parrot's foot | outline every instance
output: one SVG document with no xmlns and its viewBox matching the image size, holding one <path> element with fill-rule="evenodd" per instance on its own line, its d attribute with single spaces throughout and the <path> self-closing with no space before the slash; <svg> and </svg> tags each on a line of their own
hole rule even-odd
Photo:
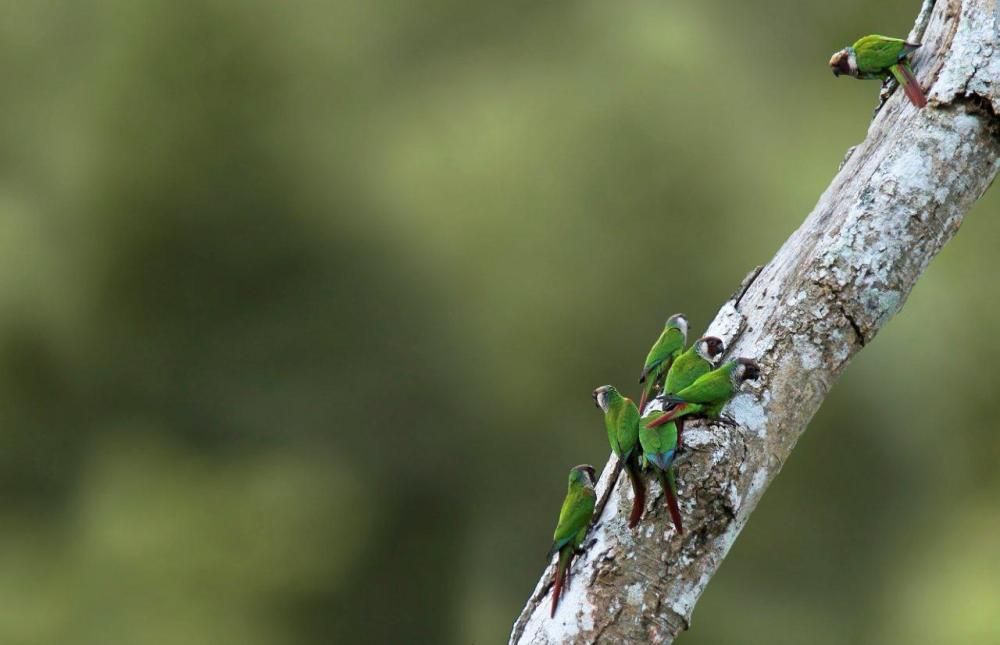
<svg viewBox="0 0 1000 645">
<path fill-rule="evenodd" d="M 735 419 L 729 415 L 723 413 L 717 420 L 723 425 L 734 428 L 739 426 Z"/>
<path fill-rule="evenodd" d="M 891 75 L 883 82 L 879 96 L 879 102 L 873 112 L 872 117 L 874 119 L 883 107 L 898 86 L 897 81 Z"/>
</svg>

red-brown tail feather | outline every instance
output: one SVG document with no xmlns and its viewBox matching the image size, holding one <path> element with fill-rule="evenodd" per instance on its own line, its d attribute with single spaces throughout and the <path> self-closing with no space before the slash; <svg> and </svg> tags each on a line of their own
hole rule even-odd
<svg viewBox="0 0 1000 645">
<path fill-rule="evenodd" d="M 926 106 L 927 100 L 917 80 L 907 64 L 903 64 L 898 66 L 905 81 L 902 85 L 905 94 L 914 105 L 919 108 Z"/>
<path fill-rule="evenodd" d="M 573 560 L 573 547 L 567 544 L 559 553 L 559 558 L 556 562 L 556 578 L 552 584 L 552 610 L 549 614 L 549 618 L 554 618 L 556 614 L 556 609 L 559 605 L 559 598 L 562 594 L 563 587 L 566 583 L 566 576 L 569 572 L 569 565 Z"/>
<path fill-rule="evenodd" d="M 563 584 L 565 573 L 558 568 L 557 567 L 556 577 L 554 583 L 552 594 L 552 603 L 550 617 L 554 617 L 558 604 Z"/>
<path fill-rule="evenodd" d="M 684 533 L 678 502 L 669 485 L 665 487 L 665 495 L 668 507 L 674 527 L 681 536 Z"/>
<path fill-rule="evenodd" d="M 632 485 L 634 497 L 633 504 L 628 521 L 628 528 L 635 528 L 641 520 L 645 506 L 645 487 L 641 478 L 637 465 L 631 461 L 625 465 Z"/>
<path fill-rule="evenodd" d="M 654 428 L 665 424 L 675 419 L 677 415 L 684 411 L 688 404 L 684 403 L 679 403 L 664 414 L 646 425 L 647 428 Z"/>
</svg>

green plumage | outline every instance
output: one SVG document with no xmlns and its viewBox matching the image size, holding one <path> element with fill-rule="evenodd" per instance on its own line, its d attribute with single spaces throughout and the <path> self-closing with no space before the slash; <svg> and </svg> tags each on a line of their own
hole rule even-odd
<svg viewBox="0 0 1000 645">
<path fill-rule="evenodd" d="M 698 340 L 689 348 L 678 356 L 673 362 L 666 376 L 664 386 L 664 394 L 674 394 L 687 387 L 700 377 L 712 370 L 713 364 L 710 360 L 704 357 L 701 352 L 705 352 L 713 356 L 721 354 L 724 349 L 722 341 L 714 337 L 707 337 Z"/>
<path fill-rule="evenodd" d="M 639 406 L 640 410 L 644 407 L 657 385 L 661 385 L 674 360 L 682 352 L 685 345 L 688 325 L 685 317 L 681 314 L 675 314 L 668 319 L 661 334 L 648 353 L 639 380 L 640 384 L 645 384 Z"/>
<path fill-rule="evenodd" d="M 627 523 L 630 528 L 636 526 L 641 518 L 645 503 L 645 488 L 639 468 L 638 457 L 639 411 L 631 399 L 624 397 L 612 385 L 605 385 L 594 390 L 593 397 L 597 405 L 604 413 L 605 426 L 610 445 L 629 477 L 634 493 L 633 506 Z"/>
<path fill-rule="evenodd" d="M 928 102 L 910 66 L 908 59 L 909 54 L 919 47 L 919 43 L 911 43 L 901 39 L 877 35 L 868 35 L 859 39 L 851 46 L 836 52 L 831 58 L 829 63 L 835 75 L 845 74 L 861 79 L 884 79 L 891 75 L 899 84 L 910 101 L 919 108 L 924 107 Z"/>
<path fill-rule="evenodd" d="M 659 479 L 665 495 L 672 521 L 679 534 L 683 534 L 683 530 L 679 507 L 676 497 L 676 483 L 673 468 L 674 459 L 677 453 L 679 437 L 677 425 L 673 422 L 668 422 L 662 425 L 650 427 L 650 423 L 664 416 L 663 412 L 658 411 L 644 417 L 640 421 L 640 427 L 639 438 L 644 458 L 654 469 Z"/>
<path fill-rule="evenodd" d="M 690 385 L 674 394 L 664 396 L 665 403 L 669 406 L 661 417 L 650 422 L 650 426 L 655 427 L 680 418 L 698 414 L 712 418 L 718 418 L 724 406 L 737 391 L 744 381 L 759 379 L 760 371 L 758 366 L 752 359 L 738 358 L 726 362 L 718 368 L 701 376 Z"/>
<path fill-rule="evenodd" d="M 675 423 L 671 423 L 651 428 L 646 424 L 663 416 L 663 411 L 658 411 L 642 418 L 640 422 L 639 441 L 646 459 L 655 466 L 662 468 L 663 461 L 662 457 L 672 458 L 672 454 L 676 448 L 677 435 Z"/>
<path fill-rule="evenodd" d="M 569 567 L 575 554 L 579 551 L 586 537 L 587 531 L 594 512 L 596 497 L 594 486 L 594 469 L 588 465 L 575 466 L 570 472 L 566 496 L 562 505 L 557 526 L 553 535 L 553 544 L 549 554 L 559 551 L 553 590 L 553 597 L 551 613 L 554 616 L 562 589 L 566 581 Z"/>
<path fill-rule="evenodd" d="M 560 511 L 558 523 L 553 535 L 553 551 L 562 549 L 567 546 L 578 548 L 583 542 L 595 507 L 596 495 L 593 487 L 586 479 L 586 475 L 578 468 L 571 469 L 566 496 Z"/>
<path fill-rule="evenodd" d="M 623 396 L 612 386 L 606 386 L 604 397 L 605 404 L 601 406 L 605 412 L 605 426 L 610 445 L 616 456 L 623 460 L 627 459 L 634 449 L 638 441 L 638 433 L 639 411 L 632 400 Z"/>
<path fill-rule="evenodd" d="M 691 405 L 675 418 L 703 412 L 708 416 L 717 416 L 725 404 L 735 394 L 735 385 L 733 381 L 733 373 L 738 365 L 738 361 L 728 361 L 717 369 L 705 373 L 688 386 L 674 393 L 672 398 Z"/>
<path fill-rule="evenodd" d="M 866 78 L 883 78 L 892 71 L 889 69 L 895 66 L 914 50 L 915 46 L 902 39 L 895 38 L 878 35 L 869 35 L 859 39 L 852 47 L 855 53 L 859 73 Z"/>
</svg>

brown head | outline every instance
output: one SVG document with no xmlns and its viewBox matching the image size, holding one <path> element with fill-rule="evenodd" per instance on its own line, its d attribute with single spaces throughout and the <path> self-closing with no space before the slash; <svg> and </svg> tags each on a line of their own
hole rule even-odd
<svg viewBox="0 0 1000 645">
<path fill-rule="evenodd" d="M 707 336 L 700 338 L 697 342 L 697 354 L 714 365 L 715 360 L 724 353 L 725 349 L 724 341 L 717 337 L 711 336 Z"/>
<path fill-rule="evenodd" d="M 858 73 L 855 54 L 852 48 L 848 47 L 836 52 L 830 59 L 829 64 L 832 69 L 834 75 L 839 77 L 839 75 L 844 74 L 851 76 L 857 76 Z"/>
<path fill-rule="evenodd" d="M 737 366 L 733 374 L 733 378 L 737 386 L 748 380 L 752 380 L 756 381 L 760 376 L 760 367 L 754 360 L 746 358 L 737 358 Z"/>
</svg>

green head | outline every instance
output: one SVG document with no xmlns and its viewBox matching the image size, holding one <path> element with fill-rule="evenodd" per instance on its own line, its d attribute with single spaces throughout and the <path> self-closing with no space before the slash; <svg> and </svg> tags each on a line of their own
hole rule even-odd
<svg viewBox="0 0 1000 645">
<path fill-rule="evenodd" d="M 759 366 L 754 360 L 746 358 L 739 358 L 732 362 L 734 363 L 730 376 L 734 389 L 738 389 L 746 380 L 757 380 L 760 376 L 760 370 Z"/>
<path fill-rule="evenodd" d="M 582 485 L 592 487 L 596 486 L 596 475 L 594 467 L 590 465 L 584 464 L 572 468 L 569 475 L 569 486 Z"/>
<path fill-rule="evenodd" d="M 613 385 L 605 385 L 597 388 L 593 391 L 592 396 L 596 404 L 602 411 L 607 412 L 610 406 L 623 397 L 621 395 Z"/>
<path fill-rule="evenodd" d="M 671 328 L 680 330 L 685 338 L 687 337 L 688 327 L 688 320 L 684 314 L 679 313 L 673 315 L 667 319 L 665 326 L 666 330 Z"/>
<path fill-rule="evenodd" d="M 696 341 L 695 345 L 697 354 L 702 358 L 710 363 L 714 364 L 716 359 L 722 355 L 725 351 L 725 343 L 720 338 L 712 336 L 704 336 Z"/>
</svg>

